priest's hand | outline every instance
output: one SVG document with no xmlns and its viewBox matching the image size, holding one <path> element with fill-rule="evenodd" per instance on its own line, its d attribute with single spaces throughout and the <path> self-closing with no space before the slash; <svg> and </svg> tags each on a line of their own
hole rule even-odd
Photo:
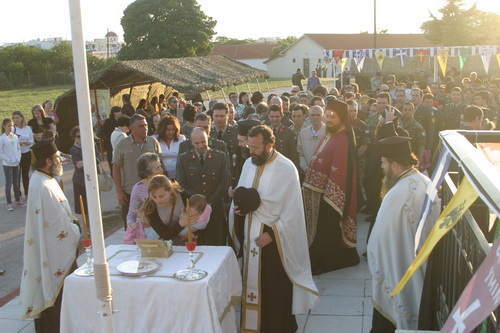
<svg viewBox="0 0 500 333">
<path fill-rule="evenodd" d="M 260 248 L 262 248 L 269 244 L 273 241 L 272 237 L 266 232 L 264 232 L 264 233 L 257 237 L 255 240 L 256 245 Z"/>
<path fill-rule="evenodd" d="M 240 216 L 244 216 L 244 214 L 242 214 L 238 206 L 234 206 L 233 209 L 235 214 L 239 215 Z"/>
</svg>

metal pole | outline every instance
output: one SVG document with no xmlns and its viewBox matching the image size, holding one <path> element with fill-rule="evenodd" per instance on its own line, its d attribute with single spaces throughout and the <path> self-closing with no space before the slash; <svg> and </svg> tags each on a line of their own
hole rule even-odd
<svg viewBox="0 0 500 333">
<path fill-rule="evenodd" d="M 258 90 L 261 91 L 261 89 L 260 84 L 258 79 L 256 79 L 257 87 L 258 85 Z"/>
<path fill-rule="evenodd" d="M 267 78 L 266 80 L 265 80 L 268 92 L 269 95 L 270 93 L 270 89 Z"/>
<path fill-rule="evenodd" d="M 253 94 L 252 93 L 250 87 L 249 82 L 245 83 L 247 84 L 248 92 L 249 95 Z"/>
<path fill-rule="evenodd" d="M 211 98 L 209 94 L 208 90 L 206 90 L 206 94 L 207 94 L 208 101 L 211 101 Z"/>
<path fill-rule="evenodd" d="M 226 95 L 223 87 L 221 90 L 223 95 L 224 101 L 224 102 L 228 101 L 226 99 Z"/>
<path fill-rule="evenodd" d="M 96 287 L 98 302 L 96 310 L 98 311 L 101 323 L 101 332 L 113 332 L 112 313 L 113 315 L 111 287 L 104 247 L 104 241 L 101 217 L 100 198 L 97 181 L 97 172 L 91 114 L 90 104 L 89 81 L 88 83 L 86 56 L 83 34 L 81 13 L 79 0 L 69 0 L 72 37 L 72 47 L 75 75 L 75 85 L 77 97 L 77 103 L 82 145 L 82 151 L 85 174 L 85 180 L 90 224 L 94 259 L 94 270 Z"/>
</svg>

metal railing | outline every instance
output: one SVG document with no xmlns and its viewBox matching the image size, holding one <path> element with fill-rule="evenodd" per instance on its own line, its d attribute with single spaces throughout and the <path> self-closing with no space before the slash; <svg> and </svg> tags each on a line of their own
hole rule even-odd
<svg viewBox="0 0 500 333">
<path fill-rule="evenodd" d="M 424 287 L 423 300 L 420 319 L 432 317 L 423 328 L 436 330 L 441 329 L 469 281 L 476 272 L 490 250 L 494 231 L 496 226 L 489 228 L 490 211 L 499 216 L 500 196 L 500 173 L 493 166 L 471 143 L 490 142 L 500 142 L 500 132 L 482 131 L 446 131 L 440 133 L 443 148 L 449 150 L 458 165 L 458 170 L 447 174 L 443 183 L 441 200 L 443 207 L 447 205 L 456 191 L 461 179 L 466 176 L 479 194 L 479 198 L 451 231 L 442 239 L 429 259 Z M 500 332 L 500 306 L 480 325 L 473 332 L 481 333 Z"/>
</svg>

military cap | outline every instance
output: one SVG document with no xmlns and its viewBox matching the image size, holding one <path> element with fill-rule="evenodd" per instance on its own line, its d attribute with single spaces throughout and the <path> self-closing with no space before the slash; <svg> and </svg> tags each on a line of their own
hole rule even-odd
<svg viewBox="0 0 500 333">
<path fill-rule="evenodd" d="M 249 119 L 246 119 L 238 121 L 238 135 L 245 136 L 247 136 L 249 131 L 253 127 L 261 124 L 261 122 L 257 120 Z"/>
</svg>

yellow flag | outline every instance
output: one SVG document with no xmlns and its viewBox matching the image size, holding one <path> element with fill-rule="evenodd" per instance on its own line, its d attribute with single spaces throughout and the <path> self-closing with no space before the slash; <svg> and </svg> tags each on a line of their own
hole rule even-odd
<svg viewBox="0 0 500 333">
<path fill-rule="evenodd" d="M 427 259 L 434 248 L 441 238 L 454 227 L 457 222 L 475 201 L 477 199 L 478 195 L 466 177 L 464 177 L 457 191 L 444 210 L 436 221 L 432 230 L 428 238 L 422 247 L 420 251 L 404 275 L 393 290 L 389 297 L 391 297 L 400 292 L 404 287 L 411 277 Z"/>
<path fill-rule="evenodd" d="M 340 68 L 342 72 L 343 70 L 345 65 L 348 59 L 349 58 L 342 58 L 340 61 Z"/>
<path fill-rule="evenodd" d="M 496 57 L 499 65 L 500 67 L 500 54 L 496 54 Z"/>
<path fill-rule="evenodd" d="M 447 48 L 443 49 L 438 49 L 438 56 L 437 54 L 438 62 L 439 64 L 443 74 L 443 76 L 446 76 L 446 69 L 448 58 L 449 53 L 449 49 Z"/>
<path fill-rule="evenodd" d="M 382 68 L 385 56 L 385 51 L 375 51 L 375 56 L 380 69 L 381 71 L 382 69 Z"/>
</svg>

